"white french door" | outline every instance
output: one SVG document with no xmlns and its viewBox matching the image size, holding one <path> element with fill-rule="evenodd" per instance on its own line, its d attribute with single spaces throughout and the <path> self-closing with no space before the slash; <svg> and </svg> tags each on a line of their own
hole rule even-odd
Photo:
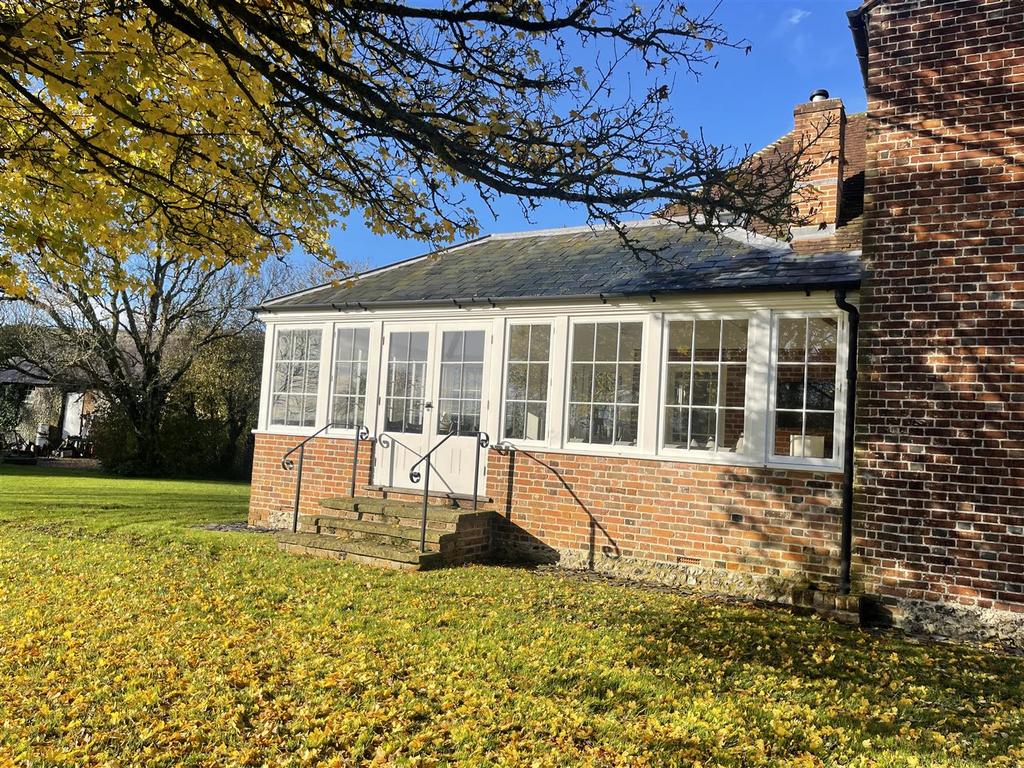
<svg viewBox="0 0 1024 768">
<path fill-rule="evenodd" d="M 377 447 L 374 476 L 378 484 L 420 490 L 423 485 L 412 483 L 409 476 L 412 466 L 435 445 L 452 432 L 452 436 L 431 457 L 430 492 L 472 494 L 478 434 L 486 420 L 487 399 L 485 395 L 489 374 L 487 362 L 490 326 L 482 324 L 448 323 L 416 323 L 412 324 L 385 324 L 381 372 L 382 383 L 378 423 L 391 444 Z M 487 451 L 481 451 L 478 492 L 483 495 Z"/>
</svg>

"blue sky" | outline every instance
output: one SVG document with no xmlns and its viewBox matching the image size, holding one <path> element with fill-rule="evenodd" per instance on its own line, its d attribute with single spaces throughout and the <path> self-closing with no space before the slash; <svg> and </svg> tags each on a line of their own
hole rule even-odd
<svg viewBox="0 0 1024 768">
<path fill-rule="evenodd" d="M 819 87 L 844 100 L 848 114 L 865 109 L 865 95 L 845 12 L 859 4 L 857 0 L 804 0 L 795 3 L 772 0 L 722 0 L 717 17 L 732 38 L 745 38 L 754 47 L 750 53 L 723 51 L 717 69 L 707 69 L 698 82 L 679 75 L 672 90 L 678 122 L 691 133 L 702 128 L 710 141 L 740 147 L 748 145 L 756 149 L 772 141 L 792 128 L 792 108 Z M 332 242 L 342 260 L 363 266 L 379 266 L 426 251 L 425 244 L 371 233 L 355 218 L 334 232 Z M 483 234 L 586 224 L 584 212 L 563 204 L 548 203 L 525 219 L 515 200 L 500 200 L 496 206 L 497 221 L 484 214 L 481 223 Z M 704 0 L 690 0 L 692 13 L 712 5 Z"/>
</svg>

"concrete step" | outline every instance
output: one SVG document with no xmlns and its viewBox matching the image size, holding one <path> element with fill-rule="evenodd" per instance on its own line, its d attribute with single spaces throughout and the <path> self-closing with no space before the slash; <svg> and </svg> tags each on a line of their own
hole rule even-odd
<svg viewBox="0 0 1024 768">
<path fill-rule="evenodd" d="M 435 503 L 441 503 L 449 506 L 470 509 L 474 498 L 472 494 L 467 494 L 445 491 L 437 489 L 430 492 L 428 499 Z M 377 485 L 368 485 L 364 489 L 384 494 L 400 494 L 422 496 L 422 489 L 406 488 L 397 486 Z M 494 500 L 490 497 L 477 495 L 476 499 L 479 505 L 489 504 Z"/>
<path fill-rule="evenodd" d="M 318 515 L 300 515 L 299 528 L 300 532 L 330 536 L 352 540 L 371 541 L 388 545 L 406 546 L 419 544 L 421 536 L 421 525 L 398 525 L 371 519 L 359 519 L 328 514 Z M 426 541 L 429 550 L 443 551 L 454 546 L 458 533 L 427 528 Z"/>
<path fill-rule="evenodd" d="M 415 547 L 386 545 L 367 541 L 345 539 L 308 533 L 287 534 L 277 534 L 279 548 L 290 553 L 349 561 L 379 567 L 410 571 L 422 570 L 443 564 L 441 552 L 420 553 Z"/>
<path fill-rule="evenodd" d="M 396 500 L 360 497 L 352 498 L 342 497 L 321 500 L 320 505 L 325 511 L 329 510 L 338 517 L 347 517 L 353 519 L 366 520 L 419 529 L 421 523 L 422 507 L 421 503 L 394 501 Z M 460 520 L 474 512 L 445 506 L 428 505 L 427 514 L 427 530 L 452 532 L 456 531 Z"/>
</svg>

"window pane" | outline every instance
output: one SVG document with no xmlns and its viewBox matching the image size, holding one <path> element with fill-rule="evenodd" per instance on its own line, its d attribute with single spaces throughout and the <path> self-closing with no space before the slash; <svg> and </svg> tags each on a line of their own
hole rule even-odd
<svg viewBox="0 0 1024 768">
<path fill-rule="evenodd" d="M 530 352 L 530 356 L 531 360 L 545 362 L 549 361 L 550 337 L 550 326 L 546 325 L 531 325 Z"/>
<path fill-rule="evenodd" d="M 834 365 L 810 365 L 807 370 L 807 386 L 806 409 L 811 410 L 833 410 L 835 406 L 835 379 L 836 371 Z"/>
<path fill-rule="evenodd" d="M 409 338 L 410 334 L 406 332 L 394 332 L 390 334 L 389 353 L 389 360 L 407 360 L 409 351 Z"/>
<path fill-rule="evenodd" d="M 272 392 L 286 392 L 288 388 L 288 368 L 287 364 L 277 363 L 274 368 L 272 387 Z"/>
<path fill-rule="evenodd" d="M 804 376 L 805 370 L 802 365 L 778 365 L 777 370 L 777 391 L 776 408 L 802 409 L 804 401 Z"/>
<path fill-rule="evenodd" d="M 464 346 L 464 360 L 468 362 L 482 362 L 484 358 L 485 334 L 483 331 L 469 331 L 465 333 Z"/>
<path fill-rule="evenodd" d="M 805 358 L 806 330 L 806 320 L 802 318 L 797 319 L 787 318 L 781 318 L 778 323 L 778 335 L 777 346 L 779 362 L 803 362 Z"/>
<path fill-rule="evenodd" d="M 693 323 L 689 321 L 674 321 L 669 323 L 669 334 L 667 355 L 670 362 L 677 361 L 690 361 L 692 357 L 692 345 Z"/>
<path fill-rule="evenodd" d="M 409 334 L 409 348 L 408 359 L 420 362 L 424 362 L 427 360 L 428 332 L 415 332 Z"/>
<path fill-rule="evenodd" d="M 410 363 L 407 368 L 408 372 L 408 396 L 422 401 L 424 393 L 426 366 L 425 363 Z"/>
<path fill-rule="evenodd" d="M 334 397 L 332 403 L 333 407 L 331 420 L 336 426 L 347 428 L 352 426 L 350 400 L 348 397 Z"/>
<path fill-rule="evenodd" d="M 317 402 L 315 397 L 305 397 L 302 399 L 303 407 L 302 426 L 314 426 L 316 415 L 316 408 Z"/>
<path fill-rule="evenodd" d="M 723 452 L 741 452 L 745 451 L 744 430 L 744 411 L 736 409 L 724 409 L 719 412 L 719 430 L 718 451 Z"/>
<path fill-rule="evenodd" d="M 461 396 L 461 380 L 462 368 L 461 364 L 441 363 L 440 398 L 457 398 Z"/>
<path fill-rule="evenodd" d="M 482 377 L 483 367 L 481 363 L 468 363 L 463 366 L 462 397 L 477 401 L 481 398 L 482 392 Z"/>
<path fill-rule="evenodd" d="M 442 356 L 442 361 L 447 362 L 452 362 L 461 361 L 463 357 L 464 332 L 456 332 L 446 331 L 443 333 Z"/>
<path fill-rule="evenodd" d="M 717 404 L 718 396 L 718 365 L 694 365 L 692 403 L 694 405 L 713 406 Z"/>
<path fill-rule="evenodd" d="M 522 400 L 526 398 L 527 375 L 527 364 L 523 363 L 510 363 L 508 367 L 508 378 L 506 395 L 507 399 L 518 400 Z"/>
<path fill-rule="evenodd" d="M 594 336 L 595 328 L 594 324 L 584 323 L 574 325 L 573 336 L 573 350 L 572 357 L 573 361 L 589 361 L 594 359 L 593 356 Z"/>
<path fill-rule="evenodd" d="M 834 413 L 808 413 L 806 417 L 806 433 L 804 439 L 804 457 L 823 458 L 833 458 Z"/>
<path fill-rule="evenodd" d="M 342 360 L 349 361 L 353 359 L 354 348 L 353 341 L 353 329 L 342 328 L 337 330 L 336 335 L 336 339 L 335 356 L 336 360 Z"/>
<path fill-rule="evenodd" d="M 413 433 L 418 434 L 422 433 L 424 420 L 423 419 L 424 412 L 422 400 L 415 400 L 412 399 L 404 401 L 405 413 L 404 417 L 405 423 L 402 431 L 406 433 Z"/>
<path fill-rule="evenodd" d="M 509 360 L 514 361 L 527 361 L 529 358 L 530 332 L 530 326 L 521 325 L 511 326 L 510 332 L 509 351 Z"/>
<path fill-rule="evenodd" d="M 393 397 L 403 397 L 407 396 L 408 390 L 409 366 L 404 363 L 396 363 L 390 366 L 388 394 Z"/>
<path fill-rule="evenodd" d="M 569 440 L 580 442 L 589 442 L 590 436 L 590 413 L 591 407 L 588 405 L 571 405 L 569 415 Z"/>
<path fill-rule="evenodd" d="M 801 432 L 802 428 L 802 416 L 801 412 L 785 411 L 777 411 L 775 421 L 775 432 L 774 449 L 775 455 L 786 456 L 802 456 Z"/>
<path fill-rule="evenodd" d="M 546 401 L 547 397 L 548 377 L 548 364 L 533 364 L 529 366 L 527 396 L 531 401 Z"/>
<path fill-rule="evenodd" d="M 287 399 L 287 405 L 286 424 L 291 425 L 299 425 L 301 420 L 301 396 L 291 395 Z"/>
<path fill-rule="evenodd" d="M 618 352 L 618 334 L 619 326 L 615 323 L 601 323 L 597 325 L 596 336 L 595 360 L 600 361 L 613 362 L 617 360 Z"/>
<path fill-rule="evenodd" d="M 631 363 L 629 364 L 620 364 L 618 367 L 618 372 L 617 395 L 616 402 L 621 403 L 637 403 L 639 399 L 640 383 L 640 364 Z"/>
<path fill-rule="evenodd" d="M 838 322 L 836 318 L 811 318 L 808 322 L 808 362 L 834 362 L 836 358 L 836 353 Z"/>
<path fill-rule="evenodd" d="M 527 439 L 536 440 L 543 440 L 546 435 L 546 403 L 528 403 L 526 410 L 526 414 L 525 435 Z"/>
<path fill-rule="evenodd" d="M 507 439 L 524 439 L 526 435 L 525 424 L 525 417 L 526 407 L 525 403 L 519 402 L 508 402 L 506 406 L 504 434 Z"/>
<path fill-rule="evenodd" d="M 592 394 L 593 365 L 589 364 L 574 364 L 572 367 L 570 387 L 570 401 L 579 403 L 586 402 L 590 402 Z"/>
<path fill-rule="evenodd" d="M 292 341 L 295 331 L 280 331 L 278 337 L 278 346 L 276 354 L 278 360 L 286 361 L 291 359 L 293 345 Z"/>
<path fill-rule="evenodd" d="M 742 362 L 747 360 L 748 320 L 724 320 L 722 331 L 722 360 Z"/>
<path fill-rule="evenodd" d="M 689 409 L 672 407 L 667 409 L 665 415 L 665 442 L 668 446 L 680 448 L 685 448 L 687 444 L 687 436 L 689 413 Z"/>
<path fill-rule="evenodd" d="M 335 367 L 334 394 L 352 394 L 354 389 L 352 378 L 352 364 L 348 362 L 338 362 Z"/>
<path fill-rule="evenodd" d="M 594 364 L 594 390 L 593 401 L 596 403 L 615 403 L 616 374 L 616 368 L 615 364 L 600 363 Z"/>
<path fill-rule="evenodd" d="M 723 365 L 721 369 L 721 377 L 719 385 L 720 391 L 720 403 L 725 406 L 743 408 L 745 404 L 746 365 Z"/>
<path fill-rule="evenodd" d="M 618 406 L 616 410 L 615 437 L 615 443 L 619 445 L 635 445 L 637 440 L 638 410 L 637 406 Z"/>
<path fill-rule="evenodd" d="M 271 424 L 283 424 L 286 416 L 286 396 L 282 395 L 276 395 L 272 398 L 271 413 Z"/>
<path fill-rule="evenodd" d="M 308 394 L 316 395 L 318 390 L 319 378 L 319 364 L 314 364 L 307 364 L 306 370 L 304 391 Z"/>
<path fill-rule="evenodd" d="M 717 361 L 719 357 L 721 325 L 721 321 L 717 320 L 710 321 L 697 321 L 695 325 L 694 359 L 701 361 Z"/>
<path fill-rule="evenodd" d="M 677 364 L 668 366 L 667 403 L 671 405 L 690 405 L 690 388 L 691 366 Z"/>
<path fill-rule="evenodd" d="M 693 408 L 691 414 L 690 450 L 714 450 L 716 446 L 716 436 L 717 432 L 716 413 L 715 409 Z"/>
<path fill-rule="evenodd" d="M 460 418 L 459 401 L 447 400 L 439 400 L 438 407 L 438 422 L 437 429 L 440 434 L 446 434 L 454 429 L 456 432 L 460 432 Z"/>
<path fill-rule="evenodd" d="M 591 442 L 597 444 L 612 444 L 614 436 L 614 415 L 615 407 L 612 405 L 594 405 L 592 411 L 591 438 Z"/>
<path fill-rule="evenodd" d="M 633 362 L 637 363 L 640 362 L 642 342 L 642 323 L 637 322 L 621 324 L 621 334 L 618 360 L 622 362 Z"/>
<path fill-rule="evenodd" d="M 305 359 L 310 360 L 317 360 L 320 356 L 321 334 L 320 330 L 310 330 L 306 332 L 307 338 L 306 354 Z"/>
<path fill-rule="evenodd" d="M 368 360 L 369 340 L 369 329 L 365 328 L 355 329 L 354 348 L 354 360 L 363 361 Z"/>
</svg>

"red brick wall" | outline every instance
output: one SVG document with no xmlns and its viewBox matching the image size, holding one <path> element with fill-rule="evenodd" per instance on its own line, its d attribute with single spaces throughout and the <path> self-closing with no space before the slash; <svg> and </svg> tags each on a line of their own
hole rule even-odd
<svg viewBox="0 0 1024 768">
<path fill-rule="evenodd" d="M 256 434 L 250 499 L 249 524 L 253 526 L 281 528 L 291 526 L 298 456 L 298 452 L 292 455 L 296 468 L 289 471 L 282 468 L 281 457 L 291 448 L 299 444 L 303 437 L 262 434 Z M 350 488 L 353 440 L 319 437 L 307 444 L 305 454 L 300 513 L 315 513 L 320 511 L 318 504 L 322 498 L 349 496 Z M 357 481 L 357 494 L 366 495 L 362 489 L 368 484 L 373 446 L 361 441 Z"/>
<path fill-rule="evenodd" d="M 1024 611 L 1024 5 L 1018 0 L 888 0 L 869 12 L 869 133 L 863 249 L 872 274 L 862 295 L 861 370 L 859 393 L 856 509 L 863 576 L 882 595 Z"/>
<path fill-rule="evenodd" d="M 495 545 L 532 553 L 537 559 L 558 559 L 554 550 L 571 550 L 598 561 L 621 558 L 651 559 L 665 564 L 698 566 L 760 576 L 806 576 L 809 581 L 835 582 L 838 565 L 840 475 L 795 471 L 551 453 L 515 452 L 507 455 L 491 450 L 488 462 L 488 494 L 494 498 L 497 511 L 508 521 L 496 530 Z"/>
</svg>

